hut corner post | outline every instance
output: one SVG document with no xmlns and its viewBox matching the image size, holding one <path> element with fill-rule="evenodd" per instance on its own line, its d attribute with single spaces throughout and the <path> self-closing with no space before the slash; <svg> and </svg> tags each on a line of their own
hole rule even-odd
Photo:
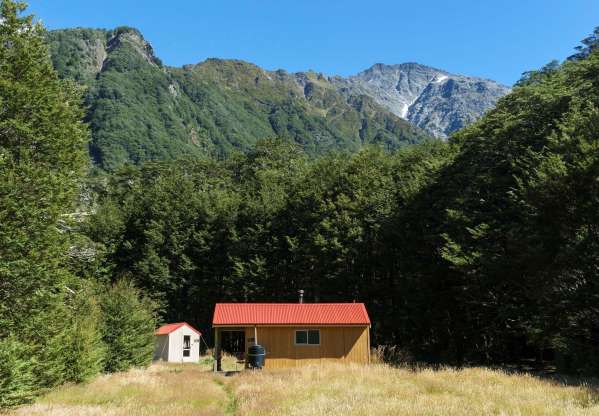
<svg viewBox="0 0 599 416">
<path fill-rule="evenodd" d="M 214 356 L 214 371 L 217 372 L 222 371 L 221 352 L 221 342 L 220 338 L 221 332 L 219 327 L 215 328 L 215 333 Z"/>
</svg>

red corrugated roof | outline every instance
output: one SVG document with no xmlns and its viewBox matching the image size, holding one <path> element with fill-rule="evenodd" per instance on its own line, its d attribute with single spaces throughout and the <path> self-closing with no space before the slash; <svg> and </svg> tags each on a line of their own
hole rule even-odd
<svg viewBox="0 0 599 416">
<path fill-rule="evenodd" d="M 157 329 L 155 333 L 157 335 L 166 335 L 171 333 L 183 326 L 187 326 L 188 327 L 199 335 L 201 335 L 200 331 L 199 331 L 192 326 L 185 322 L 179 322 L 181 323 L 176 323 L 166 324 Z"/>
<path fill-rule="evenodd" d="M 213 325 L 321 325 L 370 325 L 370 319 L 363 303 L 255 303 L 220 303 L 215 306 Z"/>
</svg>

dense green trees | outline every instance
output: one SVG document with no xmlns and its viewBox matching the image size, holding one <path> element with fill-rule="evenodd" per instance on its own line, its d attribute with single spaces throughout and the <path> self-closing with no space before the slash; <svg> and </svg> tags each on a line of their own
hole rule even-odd
<svg viewBox="0 0 599 416">
<path fill-rule="evenodd" d="M 67 297 L 74 278 L 64 266 L 68 242 L 65 234 L 58 227 L 72 207 L 86 159 L 84 145 L 89 134 L 81 122 L 83 115 L 80 105 L 80 94 L 73 84 L 60 81 L 52 68 L 44 43 L 41 27 L 32 23 L 31 18 L 17 15 L 25 8 L 23 4 L 4 1 L 0 5 L 3 22 L 0 26 L 0 100 L 3 111 L 0 116 L 0 336 L 3 352 L 10 355 L 17 354 L 12 360 L 19 363 L 20 371 L 0 374 L 5 390 L 12 393 L 2 401 L 6 404 L 29 397 L 36 388 L 66 381 L 65 365 L 73 352 L 62 347 L 61 340 L 71 329 L 64 325 L 71 316 Z"/>
<path fill-rule="evenodd" d="M 597 374 L 598 361 L 587 357 L 596 355 L 598 311 L 597 209 L 599 70 L 599 54 L 591 49 L 585 56 L 526 74 L 510 95 L 478 123 L 456 134 L 450 143 L 431 142 L 388 153 L 377 147 L 364 149 L 355 154 L 330 154 L 311 160 L 292 145 L 279 141 L 262 142 L 250 153 L 219 162 L 211 160 L 151 164 L 122 170 L 98 188 L 99 208 L 88 225 L 87 234 L 101 246 L 114 279 L 127 275 L 161 304 L 163 316 L 169 320 L 187 319 L 200 326 L 207 325 L 216 301 L 270 301 L 295 300 L 297 289 L 306 289 L 308 300 L 333 301 L 366 300 L 374 322 L 373 329 L 375 342 L 399 344 L 416 359 L 459 363 L 474 362 L 516 362 L 524 358 L 554 359 L 564 370 Z"/>
<path fill-rule="evenodd" d="M 131 367 L 141 367 L 149 365 L 152 359 L 154 344 L 154 333 L 156 326 L 156 322 L 153 312 L 154 306 L 151 301 L 140 293 L 131 282 L 122 280 L 117 282 L 107 291 L 100 296 L 100 308 L 104 317 L 101 330 L 102 337 L 106 347 L 104 362 L 104 369 L 110 372 L 126 370 Z"/>
<path fill-rule="evenodd" d="M 252 152 L 219 163 L 213 160 L 147 164 L 139 168 L 126 168 L 95 186 L 101 202 L 87 226 L 87 234 L 100 245 L 115 279 L 129 276 L 160 303 L 166 320 L 189 320 L 201 326 L 208 324 L 216 300 L 252 301 L 295 300 L 298 288 L 306 289 L 309 299 L 325 301 L 369 300 L 369 306 L 377 319 L 375 330 L 379 341 L 395 342 L 398 320 L 406 317 L 395 308 L 407 268 L 418 270 L 419 260 L 409 252 L 423 238 L 410 228 L 414 220 L 422 215 L 420 208 L 414 208 L 416 197 L 433 183 L 439 171 L 453 159 L 454 147 L 437 141 L 388 154 L 379 148 L 367 148 L 354 155 L 331 154 L 316 160 L 309 159 L 295 146 L 279 141 L 266 141 L 259 144 Z"/>
<path fill-rule="evenodd" d="M 595 226 L 597 205 L 596 190 L 597 137 L 595 119 L 599 95 L 596 83 L 599 78 L 599 55 L 590 52 L 588 58 L 550 67 L 530 77 L 478 124 L 459 133 L 455 139 L 461 144 L 460 155 L 444 175 L 443 188 L 436 197 L 444 198 L 446 215 L 440 227 L 445 241 L 441 251 L 450 268 L 464 281 L 461 289 L 472 301 L 466 313 L 487 324 L 483 330 L 474 327 L 464 334 L 465 346 L 484 345 L 479 354 L 495 359 L 521 355 L 514 345 L 526 345 L 558 352 L 563 361 L 572 364 L 571 369 L 596 370 L 597 361 L 587 359 L 584 365 L 573 364 L 574 356 L 583 357 L 571 348 L 596 349 L 594 324 L 599 316 L 592 305 L 597 296 L 594 271 L 597 267 Z"/>
<path fill-rule="evenodd" d="M 111 322 L 118 320 L 104 295 L 104 282 L 95 280 L 102 272 L 88 272 L 78 257 L 79 246 L 73 242 L 87 238 L 76 233 L 81 216 L 76 207 L 88 161 L 85 146 L 89 137 L 88 127 L 82 123 L 84 112 L 81 105 L 81 90 L 71 82 L 60 80 L 53 68 L 45 44 L 43 28 L 20 14 L 26 7 L 21 3 L 5 0 L 0 3 L 0 174 L 0 361 L 0 407 L 11 406 L 29 400 L 45 389 L 69 381 L 83 381 L 103 370 L 113 370 L 108 364 L 118 353 L 108 356 L 114 343 L 108 334 L 134 332 L 144 346 L 135 354 L 144 354 L 145 360 L 131 360 L 127 365 L 141 365 L 151 358 L 154 325 L 152 305 L 146 302 L 136 303 L 130 300 L 141 297 L 134 288 L 127 287 L 122 290 L 130 296 L 121 301 L 109 300 L 138 318 L 119 328 Z"/>
</svg>

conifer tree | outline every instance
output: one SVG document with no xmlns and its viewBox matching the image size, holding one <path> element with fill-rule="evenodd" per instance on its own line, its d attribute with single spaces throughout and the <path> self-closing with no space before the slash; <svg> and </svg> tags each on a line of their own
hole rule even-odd
<svg viewBox="0 0 599 416">
<path fill-rule="evenodd" d="M 31 397 L 38 388 L 65 381 L 65 351 L 60 339 L 64 334 L 70 311 L 65 302 L 69 284 L 74 279 L 65 266 L 67 249 L 66 234 L 59 228 L 72 211 L 86 159 L 85 146 L 88 139 L 88 129 L 82 122 L 81 91 L 71 83 L 59 80 L 53 68 L 44 42 L 42 25 L 34 22 L 32 16 L 22 16 L 26 4 L 9 0 L 2 0 L 0 6 L 0 300 L 0 357 L 16 365 L 0 366 L 0 404 L 4 406 L 16 404 Z"/>
<path fill-rule="evenodd" d="M 147 366 L 151 362 L 154 345 L 154 332 L 156 325 L 153 313 L 154 305 L 152 301 L 147 298 L 129 281 L 122 280 L 115 283 L 101 298 L 101 308 L 104 316 L 103 335 L 107 348 L 105 364 L 105 370 L 109 372 L 123 371 L 133 367 Z"/>
</svg>

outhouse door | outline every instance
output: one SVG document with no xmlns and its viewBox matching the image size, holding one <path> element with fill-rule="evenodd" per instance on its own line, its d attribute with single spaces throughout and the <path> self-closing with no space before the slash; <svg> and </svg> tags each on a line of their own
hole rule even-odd
<svg viewBox="0 0 599 416">
<path fill-rule="evenodd" d="M 184 335 L 183 338 L 183 357 L 190 357 L 191 349 L 191 336 L 189 335 Z"/>
</svg>

